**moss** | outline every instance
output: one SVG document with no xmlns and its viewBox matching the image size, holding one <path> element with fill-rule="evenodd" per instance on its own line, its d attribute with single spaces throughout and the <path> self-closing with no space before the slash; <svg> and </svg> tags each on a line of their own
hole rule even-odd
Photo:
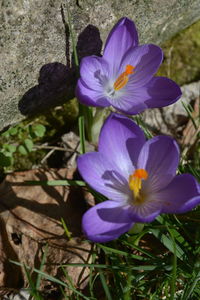
<svg viewBox="0 0 200 300">
<path fill-rule="evenodd" d="M 183 85 L 183 84 L 198 80 L 200 79 L 200 20 L 185 30 L 181 32 L 170 40 L 166 42 L 161 46 L 164 52 L 164 61 L 157 75 L 161 76 L 165 76 L 169 77 L 177 82 L 178 84 Z"/>
</svg>

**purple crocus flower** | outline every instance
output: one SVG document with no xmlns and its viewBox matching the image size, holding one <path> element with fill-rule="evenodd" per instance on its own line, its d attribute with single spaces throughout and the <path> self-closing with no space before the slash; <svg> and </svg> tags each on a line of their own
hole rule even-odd
<svg viewBox="0 0 200 300">
<path fill-rule="evenodd" d="M 171 137 L 160 135 L 146 141 L 142 130 L 131 120 L 124 116 L 118 114 L 112 113 L 106 121 L 101 131 L 99 141 L 99 151 L 87 153 L 82 155 L 78 158 L 78 168 L 80 173 L 86 182 L 94 189 L 108 198 L 108 200 L 96 205 L 88 210 L 83 217 L 82 224 L 83 230 L 87 238 L 95 242 L 106 242 L 115 239 L 130 229 L 135 222 L 152 222 L 160 213 L 183 213 L 190 210 L 200 203 L 200 186 L 191 174 L 176 175 L 176 171 L 179 161 L 179 149 L 177 143 Z"/>
<path fill-rule="evenodd" d="M 158 46 L 151 44 L 147 44 L 138 46 L 138 35 L 134 23 L 127 18 L 121 18 L 111 31 L 107 39 L 102 57 L 93 56 L 89 56 L 82 59 L 80 67 L 80 78 L 77 85 L 76 91 L 76 95 L 80 102 L 87 105 L 92 106 L 106 107 L 111 105 L 117 110 L 127 114 L 137 114 L 148 108 L 157 108 L 169 105 L 177 101 L 181 95 L 181 91 L 178 85 L 170 79 L 163 77 L 153 77 L 162 62 L 163 56 L 162 50 Z"/>
</svg>

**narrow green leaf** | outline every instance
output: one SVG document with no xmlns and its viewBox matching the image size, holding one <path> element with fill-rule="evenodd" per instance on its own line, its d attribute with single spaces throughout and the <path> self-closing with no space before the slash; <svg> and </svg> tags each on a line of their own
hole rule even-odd
<svg viewBox="0 0 200 300">
<path fill-rule="evenodd" d="M 171 251 L 173 254 L 174 252 L 174 246 L 172 241 L 167 235 L 163 233 L 158 229 L 151 229 L 151 231 L 155 237 L 159 239 L 167 249 Z M 184 252 L 179 245 L 176 244 L 176 254 L 179 259 L 183 260 L 184 256 Z"/>
<path fill-rule="evenodd" d="M 69 231 L 63 218 L 61 218 L 61 221 L 66 234 L 69 240 L 71 240 L 71 232 Z"/>
<path fill-rule="evenodd" d="M 86 186 L 86 183 L 84 181 L 72 180 L 53 180 L 51 181 L 25 181 L 24 184 L 27 185 L 46 186 Z"/>
<path fill-rule="evenodd" d="M 35 268 L 31 269 L 36 273 L 41 274 L 42 277 L 47 279 L 48 280 L 57 284 L 65 287 L 70 289 L 75 293 L 80 296 L 84 299 L 86 300 L 90 300 L 89 298 L 84 295 L 76 289 L 72 287 L 60 280 L 50 275 Z M 8 260 L 12 263 L 19 266 L 24 266 L 20 263 L 12 260 Z M 28 271 L 31 268 L 27 266 L 26 267 Z"/>
<path fill-rule="evenodd" d="M 173 255 L 174 253 L 173 260 L 173 264 L 171 280 L 170 289 L 170 299 L 173 300 L 174 300 L 176 287 L 177 268 L 177 264 L 176 247 L 176 243 L 173 235 L 173 231 L 167 226 L 167 228 L 170 234 L 172 240 L 173 248 Z"/>
<path fill-rule="evenodd" d="M 104 290 L 106 295 L 106 299 L 111 300 L 112 300 L 111 294 L 110 293 L 109 288 L 107 284 L 106 279 L 102 271 L 100 269 L 99 271 L 100 279 Z"/>
<path fill-rule="evenodd" d="M 47 255 L 48 245 L 46 245 L 44 251 L 42 258 L 41 264 L 40 265 L 40 269 L 39 269 L 41 272 L 44 267 L 44 263 L 45 265 Z M 42 277 L 42 274 L 40 273 L 39 272 L 37 277 L 36 284 L 36 289 L 39 290 Z"/>
<path fill-rule="evenodd" d="M 192 107 L 189 105 L 188 105 L 182 101 L 183 102 L 181 102 L 188 115 L 188 116 L 192 122 L 194 126 L 195 129 L 198 130 L 198 127 L 192 115 L 192 111 L 193 111 Z"/>
<path fill-rule="evenodd" d="M 30 268 L 29 268 L 25 265 L 23 265 L 24 270 L 29 284 L 31 289 L 30 290 L 31 295 L 35 297 L 33 298 L 36 300 L 43 300 L 43 298 L 42 298 L 37 290 L 31 277 L 30 270 L 29 272 Z"/>
<path fill-rule="evenodd" d="M 128 252 L 127 252 L 120 250 L 108 247 L 101 244 L 98 244 L 98 247 L 102 249 L 107 253 L 109 252 L 123 256 L 127 257 L 128 256 L 138 260 L 143 260 L 141 261 L 147 260 L 147 259 L 138 255 L 131 254 Z"/>
<path fill-rule="evenodd" d="M 82 116 L 80 116 L 78 120 L 79 130 L 80 141 L 81 149 L 81 154 L 84 154 L 85 152 L 85 134 L 84 121 L 84 117 Z"/>
</svg>

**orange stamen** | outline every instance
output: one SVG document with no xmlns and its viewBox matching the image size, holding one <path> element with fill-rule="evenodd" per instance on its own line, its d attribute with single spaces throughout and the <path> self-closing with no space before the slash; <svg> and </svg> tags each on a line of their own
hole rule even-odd
<svg viewBox="0 0 200 300">
<path fill-rule="evenodd" d="M 136 169 L 134 173 L 133 174 L 134 177 L 137 177 L 141 179 L 145 179 L 143 180 L 147 179 L 148 175 L 147 171 L 143 169 Z"/>
<path fill-rule="evenodd" d="M 129 75 L 134 73 L 133 69 L 136 68 L 131 65 L 127 65 L 126 68 L 125 72 L 128 76 Z"/>
<path fill-rule="evenodd" d="M 125 70 L 126 71 L 121 74 L 120 75 L 114 83 L 114 88 L 115 90 L 119 90 L 124 87 L 127 83 L 129 79 L 129 77 L 127 77 L 135 72 L 133 70 L 135 67 L 131 65 L 127 65 Z"/>
<path fill-rule="evenodd" d="M 135 198 L 139 198 L 141 189 L 142 187 L 142 180 L 146 180 L 148 177 L 148 172 L 146 170 L 142 169 L 136 169 L 134 173 L 133 174 L 129 176 L 129 187 L 133 192 Z"/>
</svg>

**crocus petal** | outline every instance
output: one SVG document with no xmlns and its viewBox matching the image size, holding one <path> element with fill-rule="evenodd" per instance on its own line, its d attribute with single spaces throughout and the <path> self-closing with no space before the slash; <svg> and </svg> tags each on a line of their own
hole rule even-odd
<svg viewBox="0 0 200 300">
<path fill-rule="evenodd" d="M 168 186 L 164 189 L 160 191 L 156 194 L 157 198 L 159 198 L 163 205 L 162 212 L 165 213 L 184 213 L 191 210 L 200 203 L 200 186 L 193 176 L 190 174 L 183 174 L 175 177 Z"/>
<path fill-rule="evenodd" d="M 133 222 L 129 216 L 127 209 L 119 206 L 117 202 L 111 201 L 105 201 L 96 205 L 87 211 L 84 215 L 82 221 L 82 225 L 83 231 L 88 239 L 95 242 L 105 242 L 113 240 L 120 236 L 122 234 L 126 232 L 133 226 Z"/>
<path fill-rule="evenodd" d="M 88 86 L 88 88 L 99 91 L 102 91 L 103 87 L 107 82 L 109 75 L 109 66 L 107 62 L 101 57 L 93 56 L 87 56 L 89 57 L 84 57 L 81 61 L 80 69 L 80 73 L 82 81 Z"/>
<path fill-rule="evenodd" d="M 129 209 L 130 218 L 136 222 L 141 222 L 143 223 L 148 222 L 152 222 L 161 212 L 162 208 L 162 204 L 158 201 L 155 200 L 157 199 L 150 196 L 148 200 L 144 204 L 131 206 Z"/>
<path fill-rule="evenodd" d="M 167 186 L 175 175 L 176 171 L 179 161 L 179 149 L 177 144 L 175 140 L 170 137 L 166 136 L 156 136 L 145 143 L 140 153 L 137 167 L 144 169 L 148 172 L 148 179 L 143 182 L 144 188 L 147 188 L 148 192 L 154 192 L 159 190 Z"/>
<path fill-rule="evenodd" d="M 164 107 L 169 105 L 177 101 L 181 96 L 181 90 L 179 86 L 173 81 L 167 78 L 163 77 L 153 77 L 146 85 L 139 88 L 135 88 L 135 85 L 128 83 L 125 89 L 126 89 L 124 95 L 119 99 L 110 100 L 111 105 L 112 105 L 118 110 L 131 115 L 140 113 L 141 112 L 148 108 L 155 108 Z"/>
<path fill-rule="evenodd" d="M 88 88 L 88 86 L 81 80 L 83 79 L 79 79 L 76 88 L 76 96 L 81 103 L 86 105 L 100 107 L 105 107 L 110 106 L 110 104 L 107 100 L 103 94 L 102 90 L 95 90 Z"/>
<path fill-rule="evenodd" d="M 123 18 L 119 20 L 119 21 L 114 27 L 111 31 L 107 39 L 104 50 L 103 58 L 106 59 L 109 63 L 114 73 L 118 68 L 124 54 L 130 47 L 136 47 L 138 44 L 138 36 L 136 28 L 134 22 L 127 18 Z"/>
<path fill-rule="evenodd" d="M 144 86 L 138 89 L 136 89 L 135 93 L 141 94 L 142 99 L 148 108 L 157 108 L 167 106 L 177 101 L 181 96 L 181 90 L 179 86 L 173 81 L 167 78 L 163 77 L 154 77 Z"/>
<path fill-rule="evenodd" d="M 102 153 L 96 152 L 92 152 L 81 155 L 77 162 L 79 171 L 84 180 L 94 189 L 108 198 L 117 201 L 126 202 L 129 197 L 130 197 L 127 179 L 122 176 L 119 172 L 115 165 L 105 157 Z"/>
<path fill-rule="evenodd" d="M 105 122 L 100 134 L 99 141 L 99 151 L 105 156 L 108 161 L 112 161 L 113 163 L 118 169 L 125 178 L 128 178 L 132 173 L 134 169 L 134 165 L 136 165 L 139 153 L 142 147 L 145 142 L 145 137 L 143 131 L 133 121 L 126 117 L 118 114 L 112 113 Z"/>
<path fill-rule="evenodd" d="M 124 93 L 120 98 L 116 99 L 109 99 L 110 104 L 119 111 L 126 114 L 134 115 L 139 113 L 143 111 L 148 108 L 147 104 L 144 101 L 145 98 L 146 100 L 146 90 L 141 88 L 138 89 L 137 87 L 136 90 L 133 84 L 123 88 L 126 89 Z"/>
<path fill-rule="evenodd" d="M 134 87 L 137 88 L 141 87 L 147 83 L 153 76 L 157 71 L 162 61 L 163 57 L 163 53 L 161 48 L 155 45 L 151 44 L 145 44 L 147 45 L 142 45 L 130 50 L 126 53 L 125 54 L 120 67 L 119 72 L 119 73 L 123 72 L 128 64 L 129 64 L 135 67 L 134 72 L 129 78 L 129 80 L 127 86 L 129 85 L 133 85 L 134 83 Z"/>
</svg>

